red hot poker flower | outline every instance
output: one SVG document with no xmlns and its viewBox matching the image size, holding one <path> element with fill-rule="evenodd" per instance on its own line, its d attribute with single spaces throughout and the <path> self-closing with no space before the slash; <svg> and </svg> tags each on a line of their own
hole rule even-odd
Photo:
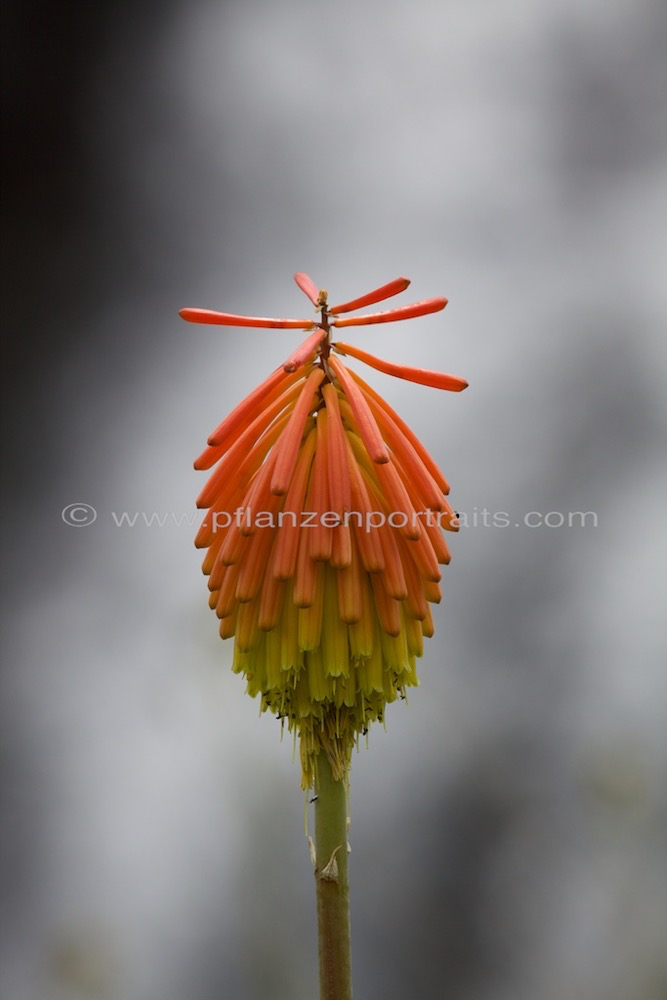
<svg viewBox="0 0 667 1000">
<path fill-rule="evenodd" d="M 195 543 L 206 550 L 203 569 L 209 580 L 210 604 L 220 620 L 220 636 L 234 639 L 234 670 L 245 675 L 249 694 L 260 695 L 262 710 L 272 711 L 299 736 L 304 787 L 314 784 L 317 754 L 324 749 L 336 779 L 346 775 L 352 748 L 374 720 L 383 720 L 386 706 L 418 683 L 415 660 L 423 654 L 423 638 L 434 634 L 429 604 L 440 601 L 440 567 L 451 559 L 441 530 L 457 531 L 457 519 L 445 496 L 450 487 L 424 446 L 386 402 L 340 359 L 349 355 L 385 373 L 456 392 L 468 386 L 461 378 L 385 362 L 347 344 L 331 343 L 332 327 L 399 320 L 443 309 L 446 299 L 438 298 L 381 313 L 339 320 L 330 317 L 381 301 L 407 288 L 408 279 L 400 278 L 334 308 L 327 308 L 327 294 L 302 272 L 294 279 L 320 313 L 318 320 L 275 320 L 194 309 L 180 311 L 190 322 L 311 330 L 304 343 L 217 427 L 194 467 L 214 470 L 197 503 L 208 511 Z"/>
</svg>

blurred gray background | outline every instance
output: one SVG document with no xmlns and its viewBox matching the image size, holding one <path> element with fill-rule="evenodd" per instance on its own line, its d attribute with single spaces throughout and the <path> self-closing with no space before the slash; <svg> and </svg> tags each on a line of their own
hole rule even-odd
<svg viewBox="0 0 667 1000">
<path fill-rule="evenodd" d="M 186 326 L 176 314 L 184 304 L 273 315 L 310 315 L 291 275 L 302 268 L 340 301 L 404 273 L 414 279 L 405 301 L 445 294 L 446 312 L 391 327 L 352 331 L 348 339 L 386 358 L 464 375 L 471 387 L 460 397 L 370 373 L 369 379 L 422 437 L 452 483 L 452 500 L 469 522 L 454 541 L 441 604 L 409 706 L 396 704 L 353 762 L 351 855 L 354 986 L 364 1000 L 663 1000 L 667 994 L 667 689 L 664 666 L 665 481 L 661 469 L 665 329 L 665 17 L 659 0 L 364 3 L 238 2 L 26 3 L 5 8 L 5 323 L 7 334 L 4 515 L 5 637 L 1 728 L 3 919 L 0 989 L 2 1000 L 307 1000 L 316 992 L 314 902 L 297 765 L 273 718 L 259 717 L 219 638 L 192 541 L 200 476 L 190 465 L 218 420 L 293 349 L 295 334 Z M 527 527 L 530 513 L 595 512 L 584 526 Z M 95 506 L 98 520 L 85 528 L 66 525 L 60 511 L 74 502 Z M 164 514 L 165 525 L 115 526 L 123 511 Z M 495 512 L 508 512 L 509 527 L 485 526 Z"/>
</svg>

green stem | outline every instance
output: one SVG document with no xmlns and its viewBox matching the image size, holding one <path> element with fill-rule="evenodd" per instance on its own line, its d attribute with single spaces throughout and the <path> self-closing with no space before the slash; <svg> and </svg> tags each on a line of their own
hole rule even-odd
<svg viewBox="0 0 667 1000">
<path fill-rule="evenodd" d="M 315 833 L 316 863 L 315 872 L 317 903 L 320 979 L 320 1000 L 352 1000 L 350 952 L 350 938 L 347 842 L 347 799 L 345 782 L 334 779 L 328 758 L 323 751 L 317 757 L 317 798 L 315 804 Z"/>
</svg>

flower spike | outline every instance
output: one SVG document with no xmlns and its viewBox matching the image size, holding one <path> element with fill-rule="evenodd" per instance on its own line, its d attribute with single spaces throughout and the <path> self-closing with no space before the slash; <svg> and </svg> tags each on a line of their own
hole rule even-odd
<svg viewBox="0 0 667 1000">
<path fill-rule="evenodd" d="M 195 323 L 244 327 L 291 329 L 309 329 L 314 326 L 314 321 L 305 319 L 280 319 L 246 316 L 220 312 L 205 309 L 188 307 L 180 310 L 179 315 L 186 321 Z"/>
<path fill-rule="evenodd" d="M 411 318 L 436 312 L 442 310 L 447 304 L 447 298 L 432 298 L 391 310 L 359 316 L 333 320 L 331 325 L 339 327 L 365 325 L 396 321 Z"/>
<path fill-rule="evenodd" d="M 359 297 L 339 305 L 329 307 L 329 312 L 333 314 L 338 314 L 352 311 L 384 300 L 402 292 L 410 285 L 410 279 L 404 277 L 400 277 L 390 282 Z"/>
<path fill-rule="evenodd" d="M 348 355 L 367 364 L 371 367 L 384 373 L 395 376 L 420 384 L 451 391 L 461 391 L 468 387 L 468 382 L 464 379 L 454 375 L 406 366 L 386 361 L 348 344 L 337 342 L 332 345 L 333 350 L 342 355 Z"/>
<path fill-rule="evenodd" d="M 248 694 L 261 697 L 261 709 L 275 714 L 299 737 L 303 787 L 313 787 L 326 766 L 335 784 L 343 781 L 349 768 L 351 752 L 374 721 L 383 721 L 387 704 L 405 696 L 407 688 L 418 684 L 416 662 L 434 626 L 429 604 L 440 602 L 441 566 L 451 559 L 442 531 L 457 531 L 457 518 L 446 498 L 448 483 L 417 437 L 390 406 L 342 360 L 348 355 L 380 371 L 426 385 L 458 391 L 468 384 L 458 377 L 387 362 L 345 343 L 331 343 L 332 328 L 386 322 L 437 312 L 447 303 L 440 297 L 375 314 L 346 318 L 337 316 L 403 292 L 409 280 L 401 277 L 361 297 L 328 308 L 326 295 L 304 272 L 297 272 L 295 282 L 322 315 L 316 320 L 251 317 L 189 308 L 180 313 L 191 322 L 304 330 L 305 339 L 213 432 L 195 468 L 212 470 L 196 504 L 207 511 L 196 537 L 196 547 L 206 550 L 201 570 L 208 576 L 208 599 L 219 620 L 220 636 L 234 641 L 233 671 L 245 676 Z"/>
</svg>

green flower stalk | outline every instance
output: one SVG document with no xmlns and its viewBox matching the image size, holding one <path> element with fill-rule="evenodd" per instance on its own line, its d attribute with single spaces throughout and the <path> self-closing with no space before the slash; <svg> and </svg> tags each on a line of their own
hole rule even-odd
<svg viewBox="0 0 667 1000">
<path fill-rule="evenodd" d="M 423 639 L 434 634 L 430 604 L 440 602 L 440 567 L 451 559 L 443 532 L 458 530 L 456 516 L 447 499 L 449 485 L 426 449 L 391 407 L 340 359 L 348 355 L 376 369 L 418 383 L 458 392 L 468 385 L 460 377 L 389 363 L 331 337 L 336 328 L 401 320 L 441 310 L 448 300 L 435 298 L 378 313 L 346 315 L 403 291 L 410 282 L 402 277 L 352 301 L 329 307 L 327 294 L 300 272 L 294 278 L 320 314 L 316 320 L 251 317 L 187 308 L 180 315 L 193 322 L 250 327 L 303 329 L 309 333 L 304 342 L 213 431 L 195 469 L 214 469 L 196 504 L 207 511 L 195 544 L 207 550 L 203 565 L 222 638 L 234 638 L 234 671 L 245 675 L 248 693 L 298 735 L 303 787 L 316 789 L 315 865 L 320 937 L 321 997 L 333 1000 L 351 996 L 347 888 L 346 793 L 351 752 L 373 722 L 384 720 L 386 707 L 418 683 L 416 662 L 423 652 Z"/>
</svg>

